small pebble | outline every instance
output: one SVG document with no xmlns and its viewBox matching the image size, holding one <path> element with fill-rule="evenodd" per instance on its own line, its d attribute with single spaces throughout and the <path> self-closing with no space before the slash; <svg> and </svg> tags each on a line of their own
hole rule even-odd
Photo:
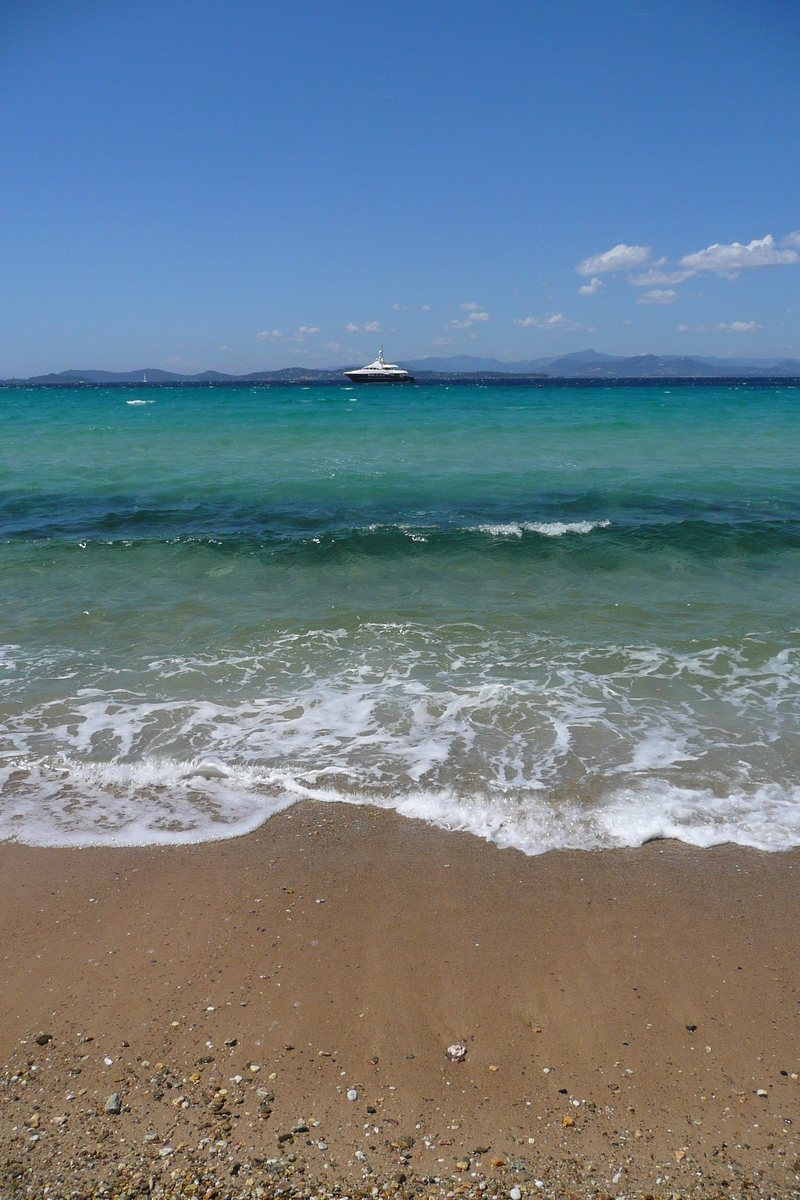
<svg viewBox="0 0 800 1200">
<path fill-rule="evenodd" d="M 350 1101 L 357 1101 L 358 1095 L 356 1089 L 352 1088 L 347 1090 L 347 1099 Z"/>
<path fill-rule="evenodd" d="M 122 1107 L 120 1093 L 115 1092 L 110 1094 L 105 1103 L 104 1108 L 104 1112 L 107 1114 L 119 1115 Z"/>
<path fill-rule="evenodd" d="M 509 1194 L 510 1200 L 521 1200 L 521 1191 L 519 1187 L 515 1186 L 510 1190 Z"/>
</svg>

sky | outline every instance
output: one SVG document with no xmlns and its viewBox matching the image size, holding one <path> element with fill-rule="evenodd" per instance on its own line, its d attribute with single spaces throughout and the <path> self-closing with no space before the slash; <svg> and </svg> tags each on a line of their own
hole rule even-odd
<svg viewBox="0 0 800 1200">
<path fill-rule="evenodd" d="M 0 0 L 0 378 L 75 368 L 253 371 L 291 365 L 328 366 L 364 363 L 383 345 L 392 361 L 463 354 L 519 361 L 591 348 L 608 353 L 800 358 L 800 7 L 795 0 L 559 0 L 394 0 L 274 3 L 260 0 Z"/>
</svg>

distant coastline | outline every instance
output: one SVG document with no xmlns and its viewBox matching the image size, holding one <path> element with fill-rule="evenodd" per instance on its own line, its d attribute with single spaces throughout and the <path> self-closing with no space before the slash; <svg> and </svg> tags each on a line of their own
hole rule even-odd
<svg viewBox="0 0 800 1200">
<path fill-rule="evenodd" d="M 800 382 L 800 359 L 694 358 L 676 355 L 612 356 L 589 350 L 556 357 L 509 363 L 469 356 L 409 360 L 399 364 L 414 374 L 420 384 L 459 383 L 539 386 L 602 384 L 627 385 L 654 382 L 678 385 L 729 382 Z M 48 387 L 205 386 L 241 386 L 315 384 L 350 386 L 343 372 L 351 368 L 345 366 L 325 369 L 294 367 L 235 375 L 209 370 L 194 374 L 181 374 L 150 367 L 128 372 L 74 369 L 29 377 L 0 380 L 0 388 Z"/>
</svg>

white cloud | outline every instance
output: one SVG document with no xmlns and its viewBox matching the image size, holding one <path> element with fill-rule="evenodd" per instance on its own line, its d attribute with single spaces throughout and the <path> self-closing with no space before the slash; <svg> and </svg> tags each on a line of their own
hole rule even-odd
<svg viewBox="0 0 800 1200">
<path fill-rule="evenodd" d="M 468 312 L 480 310 L 482 308 L 479 304 L 471 302 L 467 302 L 460 305 L 461 310 Z"/>
<path fill-rule="evenodd" d="M 690 332 L 690 327 L 686 325 L 679 325 L 678 327 L 678 331 L 681 332 Z"/>
<path fill-rule="evenodd" d="M 636 303 L 641 304 L 670 304 L 675 301 L 677 294 L 673 289 L 654 289 L 638 297 Z"/>
<path fill-rule="evenodd" d="M 231 348 L 227 345 L 222 344 L 219 348 L 219 352 L 228 351 L 230 351 Z"/>
<path fill-rule="evenodd" d="M 317 327 L 300 326 L 297 332 L 297 337 L 303 337 L 314 334 L 319 333 L 320 329 Z"/>
<path fill-rule="evenodd" d="M 430 306 L 426 304 L 421 306 L 421 311 L 427 312 L 430 311 Z"/>
<path fill-rule="evenodd" d="M 256 338 L 261 341 L 266 340 L 280 340 L 282 336 L 279 330 L 268 331 L 270 330 L 265 330 L 256 334 Z"/>
<path fill-rule="evenodd" d="M 583 285 L 579 288 L 579 295 L 588 296 L 595 295 L 602 286 L 602 280 L 597 276 L 593 276 L 589 284 Z"/>
<path fill-rule="evenodd" d="M 349 322 L 345 330 L 349 333 L 356 333 L 360 332 L 360 328 L 355 324 Z"/>
<path fill-rule="evenodd" d="M 581 324 L 566 318 L 562 313 L 557 313 L 543 319 L 532 317 L 521 319 L 514 319 L 514 323 L 524 328 L 532 327 L 537 329 L 553 331 L 559 330 L 564 331 L 575 331 L 584 328 Z"/>
<path fill-rule="evenodd" d="M 341 347 L 340 343 L 336 342 L 329 342 L 325 344 L 325 349 L 332 350 L 336 350 L 338 351 Z"/>
<path fill-rule="evenodd" d="M 364 330 L 366 332 L 380 332 L 379 321 L 373 321 L 371 322 L 365 323 Z"/>
<path fill-rule="evenodd" d="M 800 256 L 794 248 L 777 249 L 773 236 L 769 234 L 761 239 L 755 239 L 746 245 L 735 242 L 731 244 L 713 244 L 706 249 L 684 256 L 680 261 L 680 266 L 693 270 L 709 270 L 728 275 L 735 274 L 742 269 L 800 263 Z"/>
<path fill-rule="evenodd" d="M 800 248 L 800 231 L 792 231 L 781 240 L 781 246 L 792 246 Z"/>
<path fill-rule="evenodd" d="M 450 345 L 454 342 L 452 338 L 440 337 L 440 338 L 432 340 L 430 344 L 433 346 L 437 346 L 442 347 Z"/>
<path fill-rule="evenodd" d="M 474 322 L 484 322 L 489 320 L 489 314 L 481 309 L 476 305 L 468 305 L 462 304 L 460 307 L 464 310 L 469 310 L 469 316 L 464 320 L 453 320 L 448 327 L 456 329 L 472 329 Z"/>
<path fill-rule="evenodd" d="M 632 268 L 642 265 L 648 261 L 651 253 L 650 248 L 636 245 L 631 246 L 621 243 L 608 251 L 588 257 L 580 263 L 576 269 L 580 274 L 590 276 Z"/>
<path fill-rule="evenodd" d="M 665 272 L 651 267 L 647 271 L 637 275 L 630 275 L 628 281 L 632 286 L 672 285 L 681 283 L 695 274 L 694 270 L 675 271 Z"/>
<path fill-rule="evenodd" d="M 733 333 L 748 333 L 758 331 L 764 327 L 754 321 L 745 322 L 741 321 L 736 321 L 729 324 L 723 323 L 716 324 L 715 329 L 718 331 Z"/>
</svg>

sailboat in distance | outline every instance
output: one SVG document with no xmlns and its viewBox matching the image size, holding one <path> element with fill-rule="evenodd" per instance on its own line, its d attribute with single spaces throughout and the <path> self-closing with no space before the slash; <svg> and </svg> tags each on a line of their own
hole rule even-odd
<svg viewBox="0 0 800 1200">
<path fill-rule="evenodd" d="M 415 383 L 414 377 L 406 370 L 395 364 L 387 363 L 384 357 L 383 346 L 374 361 L 365 367 L 344 373 L 353 383 Z"/>
</svg>

